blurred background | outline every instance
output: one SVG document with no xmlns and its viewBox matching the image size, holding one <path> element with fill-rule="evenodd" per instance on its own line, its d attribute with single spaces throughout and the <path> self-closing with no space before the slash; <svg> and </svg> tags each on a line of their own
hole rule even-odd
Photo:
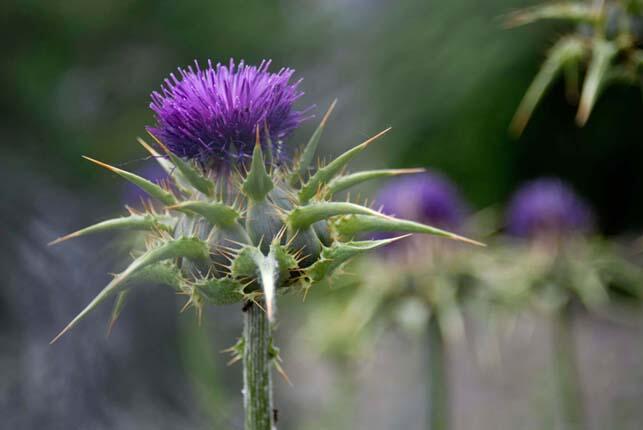
<svg viewBox="0 0 643 430">
<path fill-rule="evenodd" d="M 151 163 L 135 140 L 153 120 L 148 97 L 169 73 L 198 59 L 226 62 L 231 57 L 253 63 L 271 57 L 274 69 L 289 65 L 303 78 L 300 107 L 315 104 L 318 119 L 335 97 L 340 100 L 323 140 L 322 154 L 335 155 L 390 125 L 394 130 L 355 163 L 355 167 L 425 167 L 443 172 L 457 185 L 473 212 L 500 211 L 518 186 L 535 177 L 556 176 L 565 179 L 594 209 L 598 234 L 611 241 L 626 242 L 634 261 L 641 261 L 639 235 L 643 226 L 643 182 L 640 178 L 643 149 L 641 90 L 619 84 L 605 89 L 584 129 L 574 125 L 575 108 L 566 102 L 562 83 L 553 85 L 521 137 L 513 140 L 507 130 L 515 110 L 550 45 L 571 27 L 556 22 L 509 30 L 503 28 L 501 16 L 534 2 L 517 0 L 389 1 L 382 0 L 274 1 L 61 1 L 11 0 L 0 5 L 3 20 L 0 110 L 0 253 L 0 415 L 7 428 L 34 429 L 242 428 L 239 366 L 226 366 L 227 356 L 219 352 L 235 343 L 242 323 L 238 306 L 210 309 L 200 327 L 192 313 L 178 314 L 183 302 L 168 290 L 152 287 L 137 292 L 108 339 L 105 334 L 110 308 L 91 316 L 70 335 L 51 347 L 48 341 L 128 260 L 122 241 L 101 235 L 47 248 L 47 242 L 77 228 L 120 213 L 131 192 L 120 181 L 79 158 L 84 154 L 137 172 Z M 280 429 L 425 429 L 424 344 L 388 325 L 358 359 L 330 357 L 313 347 L 315 332 L 300 332 L 333 289 L 313 290 L 304 304 L 298 296 L 283 298 L 277 338 L 292 386 L 275 377 Z M 557 416 L 546 326 L 541 315 L 521 317 L 510 332 L 496 339 L 494 360 L 481 360 L 471 336 L 454 341 L 448 353 L 452 429 L 520 429 L 553 428 Z M 639 429 L 643 421 L 643 314 L 633 311 L 617 322 L 581 314 L 575 327 L 587 428 Z M 304 142 L 318 120 L 310 121 L 289 139 L 292 145 Z M 363 188 L 364 197 L 375 191 L 375 184 Z"/>
</svg>

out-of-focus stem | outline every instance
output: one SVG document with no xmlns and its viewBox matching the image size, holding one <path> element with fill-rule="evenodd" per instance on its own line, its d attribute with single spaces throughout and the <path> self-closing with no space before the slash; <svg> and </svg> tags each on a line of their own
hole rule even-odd
<svg viewBox="0 0 643 430">
<path fill-rule="evenodd" d="M 558 386 L 558 392 L 560 411 L 560 418 L 563 424 L 562 429 L 567 430 L 585 430 L 584 412 L 580 382 L 580 378 L 576 354 L 573 330 L 573 305 L 567 305 L 558 313 L 554 316 L 552 336 L 555 369 Z"/>
<path fill-rule="evenodd" d="M 427 419 L 428 429 L 433 430 L 448 430 L 449 418 L 448 400 L 449 396 L 447 378 L 446 353 L 444 339 L 436 317 L 433 313 L 429 319 L 427 327 L 427 354 L 428 358 L 427 381 Z"/>
<path fill-rule="evenodd" d="M 251 304 L 245 313 L 244 322 L 243 378 L 244 382 L 243 394 L 244 398 L 245 422 L 245 430 L 274 430 L 273 413 L 271 366 L 269 349 L 271 340 L 270 324 L 264 311 L 255 304 Z"/>
</svg>

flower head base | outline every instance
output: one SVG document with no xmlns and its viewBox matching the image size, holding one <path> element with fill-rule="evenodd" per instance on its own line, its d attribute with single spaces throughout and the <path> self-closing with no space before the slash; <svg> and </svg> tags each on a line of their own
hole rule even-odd
<svg viewBox="0 0 643 430">
<path fill-rule="evenodd" d="M 398 178 L 383 188 L 376 198 L 376 203 L 380 205 L 385 213 L 416 221 L 438 226 L 442 228 L 457 229 L 462 223 L 465 211 L 465 205 L 454 184 L 441 174 L 434 172 L 427 172 L 420 174 Z"/>
<path fill-rule="evenodd" d="M 298 90 L 299 81 L 290 83 L 294 70 L 284 67 L 276 73 L 267 72 L 271 61 L 264 61 L 258 66 L 247 66 L 242 60 L 237 66 L 232 59 L 227 67 L 218 63 L 215 67 L 210 60 L 207 68 L 202 69 L 195 60 L 195 68 L 179 69 L 180 77 L 171 74 L 162 87 L 162 92 L 152 92 L 150 108 L 155 112 L 156 125 L 147 130 L 162 142 L 177 156 L 198 161 L 205 167 L 216 169 L 251 157 L 257 127 L 269 133 L 262 133 L 264 146 L 269 143 L 275 147 L 268 148 L 278 156 L 281 152 L 279 148 L 280 142 L 305 120 L 308 109 L 301 111 L 293 110 L 293 103 L 304 93 Z"/>
<path fill-rule="evenodd" d="M 516 192 L 509 206 L 507 213 L 507 226 L 510 233 L 516 236 L 527 237 L 531 238 L 545 236 L 561 236 L 576 233 L 582 233 L 591 229 L 593 218 L 590 208 L 575 193 L 568 185 L 556 178 L 541 178 L 528 183 Z"/>
</svg>

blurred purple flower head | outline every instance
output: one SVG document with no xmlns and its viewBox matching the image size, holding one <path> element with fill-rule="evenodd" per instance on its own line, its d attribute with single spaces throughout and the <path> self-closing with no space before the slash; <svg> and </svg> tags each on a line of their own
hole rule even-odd
<svg viewBox="0 0 643 430">
<path fill-rule="evenodd" d="M 507 229 L 512 235 L 524 237 L 533 237 L 547 235 L 561 235 L 586 232 L 591 229 L 593 222 L 593 214 L 588 205 L 575 193 L 571 187 L 559 179 L 555 178 L 540 178 L 527 183 L 514 194 L 507 210 Z"/>
<path fill-rule="evenodd" d="M 150 108 L 155 112 L 156 125 L 148 128 L 149 132 L 159 139 L 176 155 L 201 162 L 205 167 L 218 168 L 250 157 L 254 146 L 256 127 L 260 128 L 263 144 L 267 141 L 264 131 L 264 126 L 268 130 L 275 154 L 279 155 L 278 144 L 307 118 L 306 114 L 311 108 L 300 111 L 293 110 L 293 104 L 303 93 L 297 89 L 300 82 L 288 83 L 295 71 L 284 67 L 276 73 L 267 72 L 271 61 L 262 61 L 259 66 L 250 66 L 241 61 L 237 66 L 232 59 L 227 67 L 218 63 L 215 67 L 209 59 L 208 67 L 202 70 L 198 63 L 185 69 L 179 68 L 179 78 L 172 73 L 162 86 L 161 92 L 152 92 Z"/>
<path fill-rule="evenodd" d="M 466 207 L 454 184 L 443 175 L 435 172 L 427 172 L 419 174 L 397 178 L 385 186 L 378 194 L 375 201 L 377 205 L 381 205 L 383 212 L 390 215 L 425 223 L 442 228 L 456 230 L 461 226 L 466 211 Z"/>
</svg>

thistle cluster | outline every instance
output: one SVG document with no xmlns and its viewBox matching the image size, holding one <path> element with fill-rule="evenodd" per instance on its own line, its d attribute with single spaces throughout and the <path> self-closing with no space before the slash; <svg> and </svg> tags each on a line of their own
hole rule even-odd
<svg viewBox="0 0 643 430">
<path fill-rule="evenodd" d="M 492 239 L 495 245 L 481 252 L 461 247 L 435 247 L 422 243 L 410 249 L 404 249 L 412 243 L 406 241 L 397 245 L 395 251 L 363 258 L 350 270 L 360 275 L 360 286 L 351 293 L 348 303 L 331 301 L 325 308 L 319 307 L 306 330 L 320 334 L 316 338 L 320 349 L 343 355 L 369 344 L 368 339 L 381 320 L 387 319 L 413 331 L 419 331 L 431 317 L 436 320 L 444 337 L 453 340 L 464 332 L 463 313 L 468 310 L 489 326 L 500 316 L 517 316 L 520 310 L 530 306 L 547 311 L 556 311 L 574 302 L 591 311 L 603 310 L 617 298 L 639 299 L 643 293 L 643 271 L 627 259 L 621 246 L 592 234 L 594 216 L 590 207 L 568 184 L 558 178 L 546 177 L 529 181 L 518 189 L 511 198 L 504 215 L 505 233 Z M 452 183 L 442 176 L 433 173 L 415 175 L 395 180 L 384 186 L 376 198 L 384 213 L 394 213 L 462 230 L 465 218 L 460 210 L 464 205 Z M 443 208 L 439 211 L 423 211 L 422 207 Z M 495 230 L 499 231 L 502 220 L 498 217 Z M 412 204 L 403 196 L 415 196 Z M 458 214 L 446 218 L 435 214 Z"/>
<path fill-rule="evenodd" d="M 601 91 L 607 86 L 618 81 L 633 85 L 640 85 L 641 71 L 643 64 L 643 4 L 638 0 L 579 1 L 549 3 L 524 9 L 511 14 L 507 22 L 508 27 L 518 26 L 545 19 L 565 21 L 576 25 L 576 32 L 562 36 L 551 48 L 544 63 L 532 82 L 516 112 L 511 125 L 511 130 L 516 134 L 521 134 L 534 110 L 548 89 L 560 74 L 564 75 L 568 101 L 579 104 L 575 122 L 581 126 L 586 123 Z M 585 70 L 582 88 L 579 93 L 581 69 Z"/>
<path fill-rule="evenodd" d="M 423 233 L 474 243 L 470 240 L 444 230 L 417 222 L 395 218 L 361 204 L 333 199 L 335 195 L 366 180 L 393 176 L 410 172 L 406 170 L 380 170 L 346 173 L 346 165 L 387 131 L 383 131 L 314 170 L 310 168 L 333 103 L 308 142 L 291 162 L 277 154 L 283 138 L 304 119 L 301 112 L 295 112 L 291 106 L 299 94 L 289 80 L 292 72 L 285 69 L 274 75 L 267 71 L 268 62 L 256 68 L 232 63 L 229 67 L 218 66 L 180 72 L 182 79 L 167 80 L 163 95 L 154 93 L 152 107 L 157 115 L 157 125 L 148 129 L 155 142 L 156 148 L 139 138 L 140 143 L 168 174 L 167 181 L 156 183 L 135 174 L 93 159 L 84 157 L 137 186 L 152 199 L 142 210 L 128 209 L 130 215 L 104 221 L 63 237 L 54 242 L 97 232 L 123 230 L 140 230 L 146 233 L 145 248 L 134 252 L 135 257 L 55 339 L 70 329 L 106 299 L 116 297 L 113 321 L 118 317 L 130 289 L 141 283 L 165 284 L 187 297 L 187 306 L 195 307 L 199 314 L 205 304 L 221 305 L 241 302 L 256 303 L 273 319 L 275 314 L 275 298 L 278 292 L 307 289 L 329 277 L 347 261 L 355 256 L 393 242 L 400 237 L 375 240 L 358 240 L 361 234 L 380 232 Z"/>
</svg>

